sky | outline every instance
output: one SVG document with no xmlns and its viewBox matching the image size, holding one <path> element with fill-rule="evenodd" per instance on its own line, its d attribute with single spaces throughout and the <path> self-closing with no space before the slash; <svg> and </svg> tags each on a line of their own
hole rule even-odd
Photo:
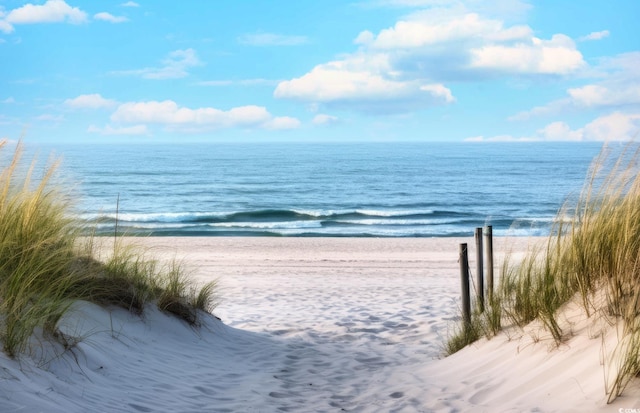
<svg viewBox="0 0 640 413">
<path fill-rule="evenodd" d="M 64 0 L 30 1 L 0 0 L 0 137 L 45 143 L 322 142 L 539 141 L 590 141 L 623 140 L 637 137 L 640 130 L 640 1 L 634 0 L 457 0 L 333 0 L 311 1 L 260 0 L 172 1 L 158 0 L 114 1 Z"/>
</svg>

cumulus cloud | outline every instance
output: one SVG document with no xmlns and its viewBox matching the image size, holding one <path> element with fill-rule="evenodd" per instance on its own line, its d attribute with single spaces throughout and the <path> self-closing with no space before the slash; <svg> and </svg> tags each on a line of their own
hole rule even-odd
<svg viewBox="0 0 640 413">
<path fill-rule="evenodd" d="M 105 12 L 101 12 L 96 14 L 92 17 L 96 20 L 99 20 L 108 22 L 113 23 L 121 23 L 129 21 L 126 17 L 122 16 L 115 16 L 109 13 Z"/>
<path fill-rule="evenodd" d="M 87 13 L 76 7 L 72 7 L 62 0 L 49 0 L 42 5 L 36 5 L 29 3 L 21 7 L 14 9 L 7 13 L 0 22 L 0 30 L 6 33 L 11 33 L 14 29 L 13 25 L 25 24 L 48 23 L 56 23 L 67 22 L 73 24 L 79 24 L 88 22 Z"/>
<path fill-rule="evenodd" d="M 117 103 L 115 100 L 103 98 L 100 94 L 88 94 L 84 95 L 81 95 L 75 98 L 65 100 L 64 103 L 67 106 L 76 109 L 96 109 L 109 108 L 114 107 Z"/>
<path fill-rule="evenodd" d="M 615 140 L 620 140 L 624 141 L 633 139 L 639 137 L 640 127 L 640 113 L 628 114 L 617 112 L 608 115 L 602 116 L 596 119 L 585 126 L 582 131 L 584 140 L 594 140 L 598 141 Z"/>
<path fill-rule="evenodd" d="M 535 116 L 556 115 L 563 112 L 587 109 L 598 109 L 632 107 L 640 107 L 640 74 L 637 69 L 640 65 L 640 52 L 632 52 L 619 55 L 612 58 L 603 59 L 595 71 L 602 79 L 597 82 L 578 87 L 567 89 L 565 97 L 517 114 L 508 119 L 516 121 L 527 120 Z"/>
<path fill-rule="evenodd" d="M 475 13 L 463 13 L 457 14 L 452 11 L 436 10 L 430 10 L 413 14 L 404 20 L 398 21 L 393 27 L 381 30 L 377 36 L 367 31 L 362 32 L 356 39 L 358 43 L 365 44 L 372 48 L 392 50 L 399 49 L 415 49 L 445 43 L 471 40 L 475 37 L 480 37 L 474 40 L 497 40 L 501 41 L 531 38 L 531 29 L 526 26 L 517 26 L 505 29 L 502 22 L 498 20 L 486 19 Z"/>
<path fill-rule="evenodd" d="M 516 137 L 509 135 L 502 135 L 488 138 L 480 136 L 469 138 L 466 141 L 603 141 L 626 141 L 637 139 L 640 134 L 640 112 L 632 113 L 613 112 L 609 114 L 598 117 L 581 128 L 573 129 L 565 122 L 559 121 L 553 122 L 538 130 L 533 136 L 521 137 Z"/>
<path fill-rule="evenodd" d="M 578 141 L 583 140 L 583 130 L 572 130 L 568 124 L 564 122 L 558 121 L 547 125 L 537 131 L 537 136 L 540 140 L 553 141 Z"/>
<path fill-rule="evenodd" d="M 128 1 L 126 2 L 121 4 L 122 7 L 139 7 L 141 6 L 137 3 L 132 1 Z"/>
<path fill-rule="evenodd" d="M 567 91 L 574 105 L 589 107 L 599 107 L 614 106 L 632 104 L 640 104 L 640 83 L 626 85 L 623 89 L 612 85 L 592 84 L 577 88 L 572 88 Z"/>
<path fill-rule="evenodd" d="M 237 38 L 240 44 L 254 46 L 294 46 L 308 43 L 308 39 L 306 36 L 294 35 L 284 35 L 272 33 L 256 33 L 252 34 L 245 34 Z"/>
<path fill-rule="evenodd" d="M 356 106 L 360 109 L 372 112 L 399 112 L 418 105 L 423 106 L 451 103 L 455 100 L 450 90 L 441 84 L 429 83 L 419 80 L 402 80 L 389 77 L 390 68 L 386 56 L 382 54 L 374 55 L 363 54 L 319 65 L 301 77 L 281 82 L 274 91 L 274 97 L 341 106 Z"/>
<path fill-rule="evenodd" d="M 598 117 L 581 128 L 573 130 L 565 122 L 555 122 L 546 126 L 537 132 L 537 136 L 542 140 L 563 140 L 586 141 L 628 141 L 637 137 L 640 130 L 640 113 L 627 114 L 619 112 L 615 112 L 610 114 Z"/>
<path fill-rule="evenodd" d="M 480 68 L 515 74 L 557 74 L 562 75 L 575 72 L 585 65 L 582 55 L 575 47 L 575 43 L 568 36 L 557 34 L 547 41 L 532 37 L 530 42 L 524 42 L 513 45 L 492 44 L 476 48 L 471 50 L 471 67 Z"/>
<path fill-rule="evenodd" d="M 95 133 L 103 135 L 151 135 L 146 125 L 135 125 L 127 127 L 115 127 L 108 125 L 102 128 L 90 125 L 86 132 Z"/>
<path fill-rule="evenodd" d="M 507 25 L 504 21 L 467 10 L 463 5 L 427 9 L 410 14 L 390 27 L 375 33 L 365 30 L 358 34 L 354 41 L 359 50 L 332 61 L 318 65 L 299 77 L 281 82 L 274 91 L 274 97 L 328 105 L 348 106 L 357 110 L 385 112 L 401 112 L 437 105 L 444 105 L 456 101 L 446 82 L 481 79 L 491 77 L 558 76 L 574 73 L 586 66 L 583 56 L 577 49 L 574 41 L 566 35 L 556 34 L 549 39 L 537 38 L 530 27 L 525 25 Z"/>
<path fill-rule="evenodd" d="M 153 124 L 162 125 L 168 128 L 196 132 L 225 128 L 254 128 L 277 129 L 290 129 L 299 127 L 300 123 L 297 119 L 289 117 L 273 117 L 264 107 L 251 105 L 236 107 L 225 111 L 209 107 L 194 109 L 180 106 L 175 102 L 170 100 L 160 101 L 130 102 L 119 105 L 110 118 L 112 122 L 119 124 Z"/>
<path fill-rule="evenodd" d="M 114 75 L 135 76 L 139 76 L 146 79 L 162 80 L 169 79 L 183 78 L 189 75 L 188 69 L 193 67 L 202 65 L 194 49 L 177 50 L 170 53 L 162 62 L 161 67 L 153 67 L 140 69 L 121 71 L 115 71 L 110 73 Z"/>
<path fill-rule="evenodd" d="M 492 72 L 496 75 L 566 74 L 575 71 L 585 65 L 581 53 L 576 49 L 575 44 L 568 36 L 557 34 L 546 40 L 535 37 L 531 28 L 525 25 L 505 26 L 503 21 L 484 17 L 476 13 L 445 9 L 438 9 L 415 13 L 396 23 L 393 27 L 380 31 L 377 36 L 366 32 L 361 33 L 356 40 L 370 49 L 387 51 L 398 69 L 413 70 L 415 76 L 419 73 L 443 80 L 451 80 L 451 73 L 457 74 L 462 73 L 466 76 L 484 76 Z"/>
<path fill-rule="evenodd" d="M 125 123 L 146 123 L 169 124 L 177 125 L 181 124 L 208 125 L 225 127 L 260 124 L 270 120 L 270 115 L 264 107 L 256 106 L 244 106 L 225 111 L 213 108 L 206 108 L 192 109 L 178 106 L 174 101 L 166 100 L 165 101 L 131 102 L 120 105 L 111 117 L 111 121 Z"/>
</svg>

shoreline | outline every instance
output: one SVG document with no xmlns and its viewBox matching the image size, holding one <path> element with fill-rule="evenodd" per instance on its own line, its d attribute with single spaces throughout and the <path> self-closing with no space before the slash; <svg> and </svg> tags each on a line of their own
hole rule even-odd
<svg viewBox="0 0 640 413">
<path fill-rule="evenodd" d="M 201 237 L 182 236 L 171 237 L 160 236 L 156 237 L 122 237 L 125 243 L 140 246 L 159 258 L 175 257 L 184 261 L 195 270 L 198 278 L 217 268 L 220 275 L 243 273 L 254 273 L 267 268 L 271 274 L 275 268 L 280 268 L 285 272 L 291 272 L 294 267 L 302 273 L 319 273 L 322 269 L 339 271 L 341 267 L 358 269 L 361 273 L 369 269 L 377 271 L 387 268 L 399 273 L 405 273 L 414 270 L 432 271 L 437 268 L 458 269 L 459 244 L 467 243 L 470 262 L 475 262 L 476 250 L 474 237 L 392 238 L 340 237 Z M 494 267 L 499 269 L 500 261 L 508 253 L 520 255 L 533 245 L 547 239 L 546 237 L 493 237 Z M 109 238 L 98 237 L 100 244 L 108 248 Z"/>
<path fill-rule="evenodd" d="M 467 243 L 472 278 L 475 277 L 475 242 L 473 237 L 418 238 L 240 237 L 135 237 L 125 240 L 149 250 L 149 255 L 162 260 L 176 259 L 184 263 L 194 280 L 202 283 L 217 279 L 221 301 L 214 313 L 230 326 L 269 333 L 275 330 L 290 329 L 302 330 L 318 328 L 331 329 L 336 320 L 348 319 L 354 308 L 368 308 L 372 313 L 417 312 L 431 300 L 438 302 L 435 329 L 445 331 L 449 322 L 444 320 L 458 317 L 460 294 L 459 243 Z M 545 238 L 524 238 L 494 237 L 494 275 L 498 277 L 502 260 L 508 252 L 516 259 L 532 245 Z M 430 343 L 431 350 L 436 357 L 439 343 Z M 327 304 L 316 305 L 319 301 Z"/>
</svg>

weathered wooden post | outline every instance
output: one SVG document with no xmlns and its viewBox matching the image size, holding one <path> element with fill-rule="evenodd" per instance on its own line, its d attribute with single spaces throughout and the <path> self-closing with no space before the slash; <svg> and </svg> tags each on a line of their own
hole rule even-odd
<svg viewBox="0 0 640 413">
<path fill-rule="evenodd" d="M 478 308 L 480 312 L 484 312 L 484 285 L 483 262 L 483 232 L 482 228 L 476 228 L 475 232 L 476 252 L 476 260 L 477 268 L 476 266 L 477 278 L 477 296 Z"/>
<path fill-rule="evenodd" d="M 465 329 L 469 327 L 471 323 L 471 309 L 470 300 L 468 256 L 467 247 L 467 243 L 462 243 L 460 246 L 460 257 L 459 257 L 461 281 L 462 303 L 462 309 L 464 325 Z"/>
<path fill-rule="evenodd" d="M 494 276 L 493 248 L 492 226 L 487 226 L 485 237 L 487 238 L 486 243 L 487 272 L 487 289 L 488 299 L 491 304 L 493 298 Z"/>
</svg>

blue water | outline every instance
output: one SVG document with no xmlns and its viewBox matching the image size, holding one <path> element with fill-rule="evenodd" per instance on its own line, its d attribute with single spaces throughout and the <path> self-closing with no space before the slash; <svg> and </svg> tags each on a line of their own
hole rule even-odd
<svg viewBox="0 0 640 413">
<path fill-rule="evenodd" d="M 118 229 L 131 234 L 220 236 L 361 236 L 401 237 L 472 236 L 475 227 L 492 225 L 495 235 L 547 235 L 552 222 L 566 198 L 578 194 L 584 183 L 590 164 L 602 145 L 582 143 L 505 143 L 483 144 L 463 143 L 373 144 L 281 144 L 135 145 L 123 146 L 89 145 L 58 146 L 54 152 L 62 157 L 62 175 L 78 184 L 78 215 L 95 224 L 100 232 L 112 233 L 117 217 Z"/>
</svg>

